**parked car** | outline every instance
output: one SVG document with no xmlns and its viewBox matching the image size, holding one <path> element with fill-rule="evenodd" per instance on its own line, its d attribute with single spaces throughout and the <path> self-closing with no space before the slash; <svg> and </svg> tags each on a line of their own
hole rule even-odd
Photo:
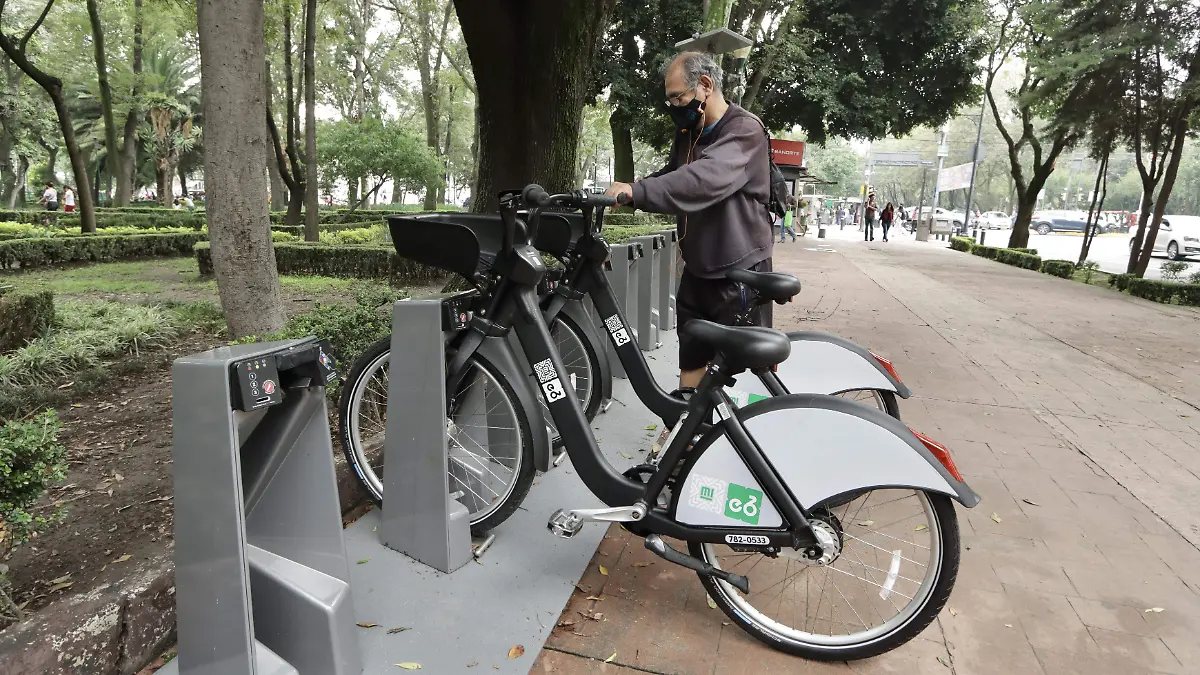
<svg viewBox="0 0 1200 675">
<path fill-rule="evenodd" d="M 1194 256 L 1200 255 L 1200 217 L 1194 216 L 1165 215 L 1160 225 L 1153 249 L 1157 253 L 1164 252 L 1168 258 L 1172 261 Z M 1134 245 L 1134 237 L 1130 236 L 1128 248 L 1132 249 Z"/>
<path fill-rule="evenodd" d="M 1054 232 L 1083 232 L 1087 223 L 1087 213 L 1082 211 L 1052 210 L 1034 212 L 1031 222 L 1031 228 L 1039 234 L 1044 235 Z M 1100 231 L 1099 225 L 1094 225 L 1095 231 Z"/>
<path fill-rule="evenodd" d="M 986 229 L 1007 229 L 1011 223 L 1011 218 L 1008 214 L 998 211 L 983 212 L 979 217 L 972 220 L 973 224 Z"/>
</svg>

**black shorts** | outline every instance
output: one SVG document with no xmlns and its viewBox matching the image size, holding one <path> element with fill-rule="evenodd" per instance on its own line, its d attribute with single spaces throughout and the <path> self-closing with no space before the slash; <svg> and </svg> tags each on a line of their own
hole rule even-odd
<svg viewBox="0 0 1200 675">
<path fill-rule="evenodd" d="M 751 307 L 757 295 L 756 291 L 735 282 L 723 278 L 715 279 L 700 278 L 689 273 L 685 267 L 676 296 L 677 324 L 680 329 L 690 320 L 701 319 L 725 325 L 735 325 L 735 316 Z M 703 368 L 716 356 L 711 348 L 688 337 L 679 330 L 679 368 L 685 371 Z M 771 326 L 771 305 L 765 305 L 752 310 L 751 319 L 754 325 Z M 771 260 L 767 259 L 748 268 L 755 271 L 771 272 Z"/>
</svg>

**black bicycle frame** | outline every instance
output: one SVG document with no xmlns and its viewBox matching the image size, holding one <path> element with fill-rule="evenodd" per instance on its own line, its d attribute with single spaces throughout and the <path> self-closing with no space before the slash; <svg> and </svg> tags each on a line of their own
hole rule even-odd
<svg viewBox="0 0 1200 675">
<path fill-rule="evenodd" d="M 542 393 L 574 467 L 589 490 L 608 506 L 630 506 L 640 501 L 654 505 L 674 467 L 685 459 L 693 437 L 719 407 L 727 411 L 734 407 L 720 387 L 730 378 L 721 371 L 720 363 L 710 367 L 695 395 L 686 403 L 667 396 L 673 407 L 683 406 L 688 414 L 650 481 L 644 484 L 630 479 L 619 473 L 604 459 L 576 398 L 570 395 L 558 395 L 552 399 L 552 391 L 562 392 L 561 374 L 566 372 L 559 355 L 555 349 L 534 288 L 512 284 L 507 290 L 495 319 L 506 323 L 510 320 L 529 363 L 533 364 Z M 639 534 L 655 533 L 688 541 L 724 543 L 727 536 L 752 535 L 766 536 L 772 547 L 803 548 L 815 544 L 802 507 L 788 490 L 736 416 L 722 414 L 722 421 L 728 438 L 779 511 L 784 522 L 781 528 L 730 528 L 686 525 L 677 522 L 661 509 L 651 508 L 643 521 L 625 524 L 632 531 Z M 621 347 L 637 348 L 632 342 Z M 647 369 L 646 378 L 653 381 Z"/>
</svg>

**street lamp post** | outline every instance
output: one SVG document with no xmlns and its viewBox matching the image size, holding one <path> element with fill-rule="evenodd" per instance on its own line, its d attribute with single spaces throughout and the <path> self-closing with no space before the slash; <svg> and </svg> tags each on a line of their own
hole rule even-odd
<svg viewBox="0 0 1200 675">
<path fill-rule="evenodd" d="M 964 217 L 964 232 L 969 231 L 972 209 L 972 204 L 979 153 L 982 137 L 983 121 L 986 111 L 986 96 L 981 110 L 977 132 L 977 138 L 973 150 L 972 165 L 968 192 Z"/>
</svg>

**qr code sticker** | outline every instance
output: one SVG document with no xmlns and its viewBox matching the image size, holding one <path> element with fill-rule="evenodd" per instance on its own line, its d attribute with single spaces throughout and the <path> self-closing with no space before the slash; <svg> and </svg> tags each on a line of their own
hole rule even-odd
<svg viewBox="0 0 1200 675">
<path fill-rule="evenodd" d="M 546 359 L 539 362 L 534 365 L 535 374 L 538 379 L 539 383 L 545 383 L 553 379 L 557 378 L 557 373 L 550 359 Z"/>
<path fill-rule="evenodd" d="M 618 331 L 624 331 L 624 326 L 618 314 L 615 314 L 605 319 L 605 325 L 609 332 L 614 334 Z"/>
</svg>

